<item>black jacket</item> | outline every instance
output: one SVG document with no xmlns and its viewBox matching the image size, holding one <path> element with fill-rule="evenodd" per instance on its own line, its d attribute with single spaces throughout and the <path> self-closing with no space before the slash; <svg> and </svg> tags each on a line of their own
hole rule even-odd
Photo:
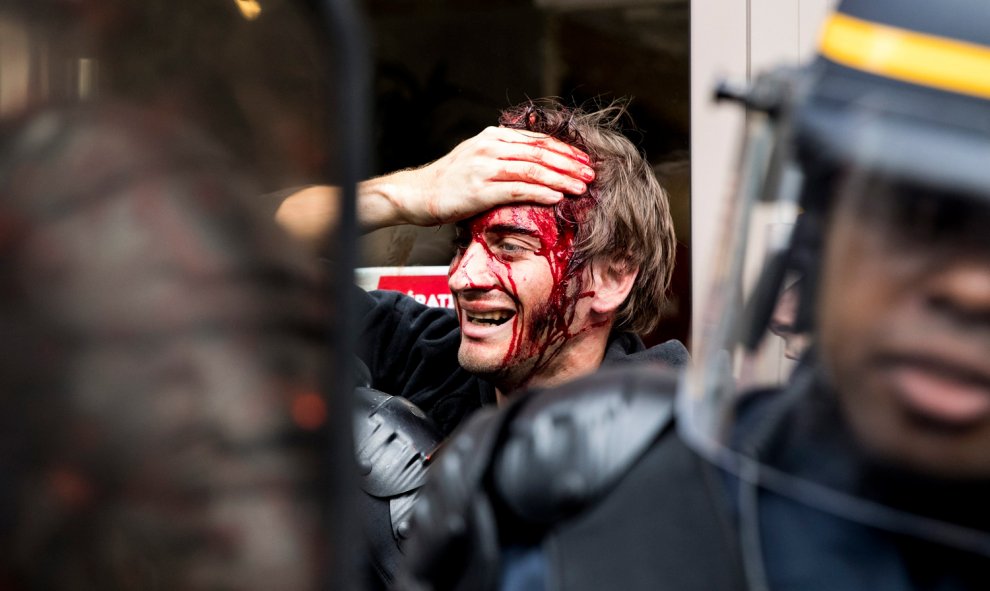
<svg viewBox="0 0 990 591">
<path fill-rule="evenodd" d="M 398 292 L 384 291 L 359 292 L 360 310 L 363 326 L 358 353 L 370 371 L 372 388 L 408 399 L 424 411 L 446 437 L 469 415 L 483 406 L 495 404 L 495 387 L 460 367 L 457 357 L 460 340 L 459 323 L 453 310 L 428 307 Z M 685 365 L 689 354 L 681 343 L 674 340 L 649 348 L 633 333 L 616 332 L 611 336 L 603 364 L 649 361 L 675 366 Z"/>
</svg>

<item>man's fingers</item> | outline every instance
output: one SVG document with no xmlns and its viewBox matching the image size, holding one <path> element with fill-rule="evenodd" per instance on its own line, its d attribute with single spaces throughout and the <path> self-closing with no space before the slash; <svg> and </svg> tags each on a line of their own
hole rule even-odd
<svg viewBox="0 0 990 591">
<path fill-rule="evenodd" d="M 553 190 L 575 195 L 583 194 L 587 190 L 587 186 L 584 182 L 535 162 L 509 160 L 500 162 L 500 168 L 491 180 L 510 182 L 514 181 L 542 185 Z"/>
<path fill-rule="evenodd" d="M 497 158 L 506 161 L 527 161 L 539 164 L 586 183 L 594 179 L 595 173 L 591 167 L 567 156 L 535 146 L 523 144 L 513 144 L 503 143 L 494 149 Z"/>
<path fill-rule="evenodd" d="M 590 157 L 584 152 L 561 141 L 541 133 L 501 127 L 488 127 L 483 134 L 509 144 L 524 144 L 541 148 L 567 156 L 585 164 L 590 163 Z"/>
<path fill-rule="evenodd" d="M 564 194 L 541 184 L 518 181 L 501 182 L 491 183 L 486 192 L 485 198 L 491 202 L 502 203 L 520 202 L 525 203 L 535 203 L 543 205 L 553 205 L 564 199 Z"/>
</svg>

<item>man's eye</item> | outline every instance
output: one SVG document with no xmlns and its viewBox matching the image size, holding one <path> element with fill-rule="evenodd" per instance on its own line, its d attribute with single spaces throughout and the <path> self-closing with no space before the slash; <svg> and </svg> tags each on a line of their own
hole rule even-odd
<svg viewBox="0 0 990 591">
<path fill-rule="evenodd" d="M 535 250 L 528 245 L 519 242 L 511 241 L 500 241 L 497 246 L 498 250 L 503 253 L 509 255 L 520 255 Z"/>
</svg>

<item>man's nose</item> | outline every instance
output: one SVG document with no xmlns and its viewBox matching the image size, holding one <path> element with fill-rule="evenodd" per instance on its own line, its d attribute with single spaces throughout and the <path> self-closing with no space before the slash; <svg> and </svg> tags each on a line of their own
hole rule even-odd
<svg viewBox="0 0 990 591">
<path fill-rule="evenodd" d="M 985 257 L 959 258 L 935 272 L 931 279 L 928 301 L 930 305 L 950 315 L 959 322 L 967 325 L 980 324 L 984 330 L 990 326 L 990 261 Z"/>
<path fill-rule="evenodd" d="M 472 290 L 485 290 L 492 289 L 496 283 L 496 279 L 490 265 L 491 259 L 484 246 L 478 242 L 474 241 L 452 262 L 448 277 L 448 286 L 452 292 Z"/>
</svg>

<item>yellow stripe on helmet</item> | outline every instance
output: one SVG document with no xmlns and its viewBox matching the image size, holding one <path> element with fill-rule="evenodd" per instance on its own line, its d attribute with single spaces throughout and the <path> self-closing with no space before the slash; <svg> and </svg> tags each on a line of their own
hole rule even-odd
<svg viewBox="0 0 990 591">
<path fill-rule="evenodd" d="M 823 56 L 845 66 L 885 77 L 948 91 L 990 99 L 990 47 L 926 34 L 875 23 L 836 13 L 827 23 L 822 37 L 821 52 Z"/>
</svg>

